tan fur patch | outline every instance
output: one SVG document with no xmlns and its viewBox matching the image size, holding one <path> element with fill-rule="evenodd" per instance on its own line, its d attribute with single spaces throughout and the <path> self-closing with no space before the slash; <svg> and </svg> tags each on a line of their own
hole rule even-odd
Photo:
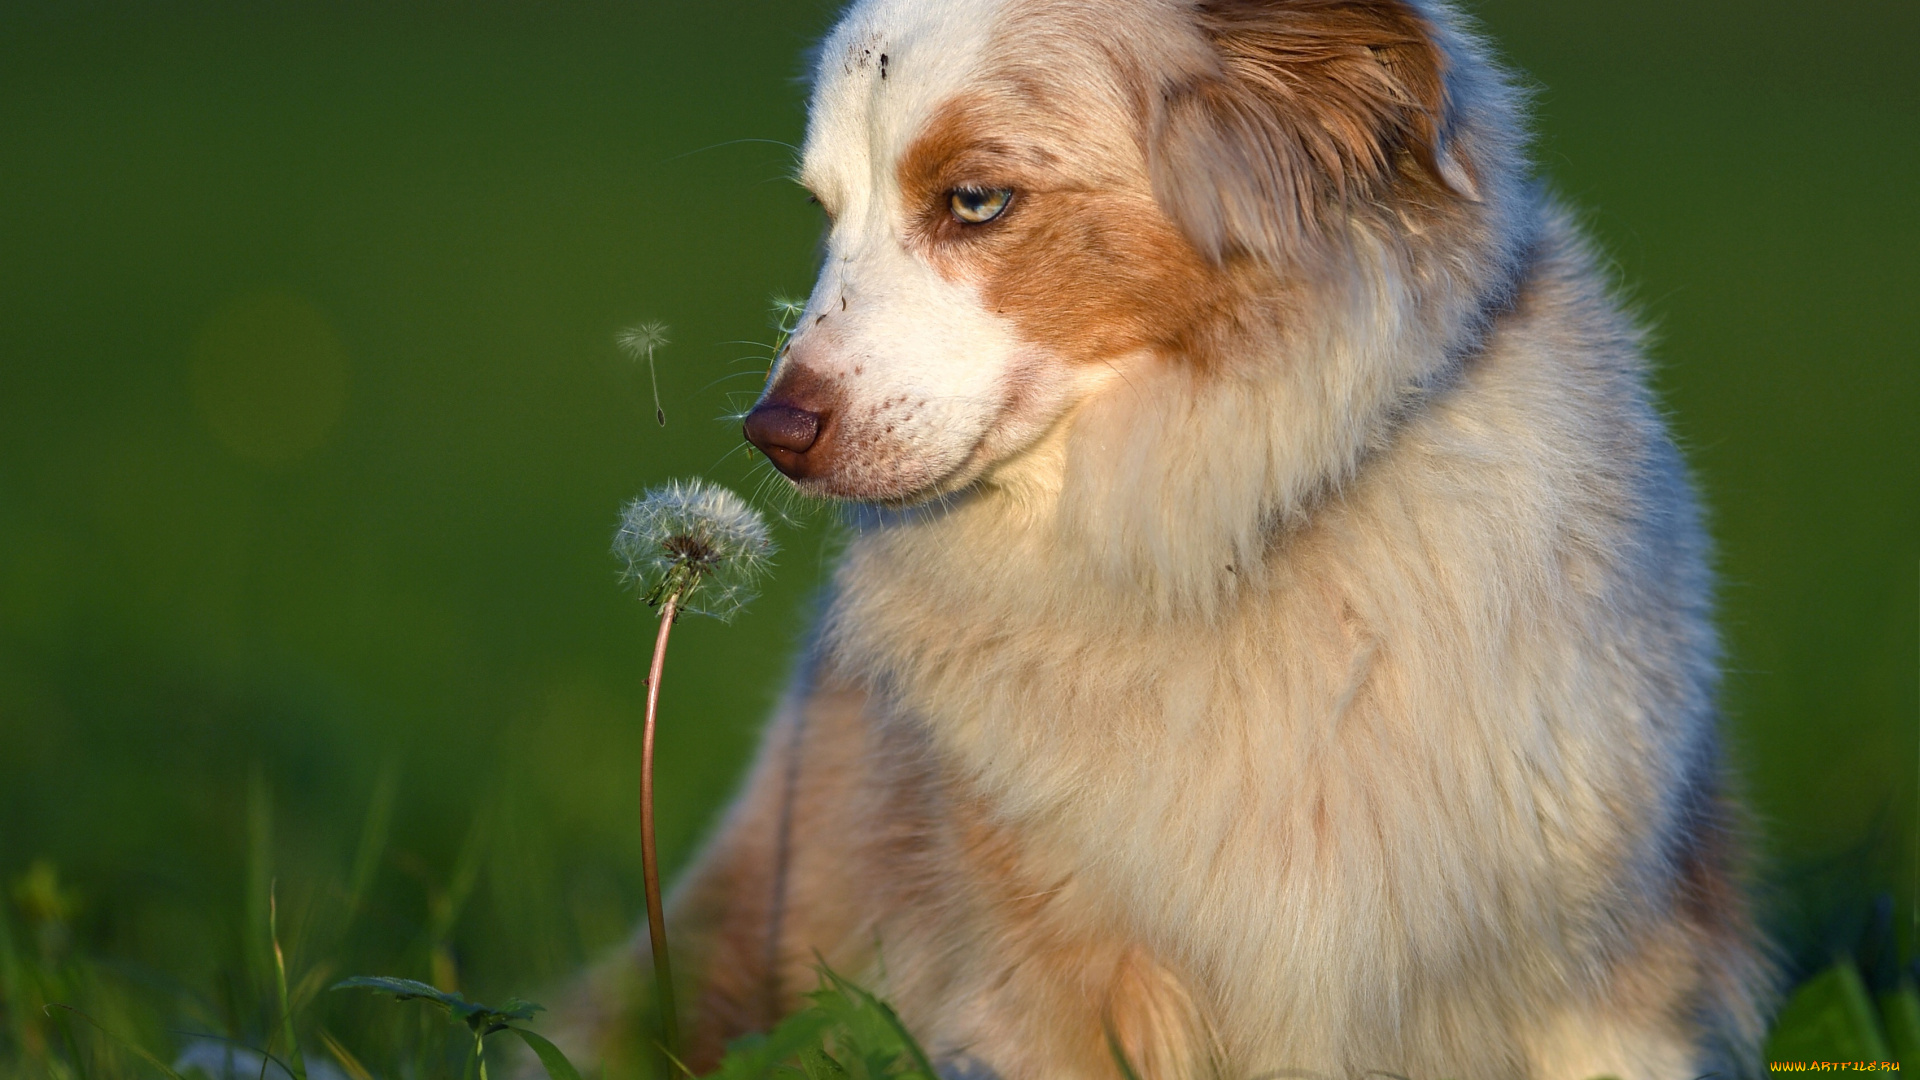
<svg viewBox="0 0 1920 1080">
<path fill-rule="evenodd" d="M 1396 181 L 1430 189 L 1444 186 L 1437 157 L 1448 111 L 1444 58 L 1433 43 L 1424 19 L 1401 0 L 1208 0 L 1199 6 L 1198 23 L 1218 56 L 1219 69 L 1168 88 L 1154 139 L 1153 170 L 1155 189 L 1194 242 L 1216 259 L 1243 252 L 1282 262 L 1307 239 L 1326 235 L 1332 216 L 1375 198 Z"/>
<path fill-rule="evenodd" d="M 1072 362 L 1093 362 L 1150 347 L 1191 359 L 1205 356 L 1198 334 L 1218 317 L 1237 291 L 1231 275 L 1209 264 L 1168 219 L 1147 190 L 1091 190 L 1071 184 L 1050 169 L 1044 155 L 1019 149 L 1020 125 L 982 98 L 961 98 L 944 106 L 902 158 L 896 171 L 913 227 L 912 238 L 943 277 L 979 284 L 988 308 L 1011 319 L 1025 338 Z M 983 225 L 963 225 L 948 212 L 949 193 L 962 187 L 1014 189 L 1014 200 L 1000 217 Z"/>
</svg>

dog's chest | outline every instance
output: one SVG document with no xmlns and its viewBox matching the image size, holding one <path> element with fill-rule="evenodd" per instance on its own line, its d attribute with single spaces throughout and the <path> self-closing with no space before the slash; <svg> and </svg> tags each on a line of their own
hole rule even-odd
<svg viewBox="0 0 1920 1080">
<path fill-rule="evenodd" d="M 954 925 L 1024 954 L 1011 967 L 1062 948 L 1108 959 L 1141 948 L 1189 981 L 1209 1009 L 1289 1016 L 1294 1038 L 1318 1023 L 1397 1010 L 1385 988 L 1470 981 L 1543 944 L 1526 911 L 1562 909 L 1581 881 L 1552 867 L 1551 839 L 1528 824 L 1540 802 L 1533 775 L 1502 745 L 1499 723 L 1443 725 L 1465 706 L 1428 693 L 1411 694 L 1393 659 L 1402 650 L 1356 618 L 1336 592 L 1310 586 L 1276 592 L 1237 619 L 1195 626 L 1102 627 L 1010 601 L 1006 590 L 940 591 L 898 568 L 854 562 L 870 578 L 840 596 L 836 647 L 899 703 L 896 723 L 921 742 L 903 786 L 937 785 L 943 808 L 929 812 Z"/>
</svg>

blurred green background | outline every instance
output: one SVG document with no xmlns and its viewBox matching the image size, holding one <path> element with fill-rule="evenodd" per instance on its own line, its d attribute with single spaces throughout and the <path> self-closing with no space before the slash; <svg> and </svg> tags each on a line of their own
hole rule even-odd
<svg viewBox="0 0 1920 1080">
<path fill-rule="evenodd" d="M 723 414 L 758 388 L 770 294 L 807 292 L 819 221 L 786 174 L 804 122 L 801 55 L 833 17 L 827 3 L 58 3 L 0 4 L 0 867 L 15 936 L 97 957 L 128 987 L 203 988 L 239 952 L 268 807 L 273 865 L 287 910 L 308 921 L 340 902 L 381 777 L 395 778 L 390 840 L 337 966 L 424 978 L 440 966 L 478 993 L 537 992 L 628 932 L 641 911 L 635 785 L 648 612 L 618 588 L 607 546 L 620 502 L 654 481 L 697 473 L 751 492 L 762 480 Z M 1920 186 L 1920 9 L 1909 2 L 1548 4 L 1485 0 L 1470 7 L 1538 91 L 1539 162 L 1616 258 L 1623 288 L 1658 332 L 1659 386 L 1711 510 L 1723 576 L 1728 731 L 1764 834 L 1771 923 L 1801 961 L 1870 934 L 1875 896 L 1893 893 L 1896 929 L 1913 910 L 1920 596 Z M 733 627 L 691 620 L 676 638 L 663 701 L 661 841 L 668 866 L 681 864 L 728 793 L 789 665 L 831 542 L 817 519 L 782 533 L 787 550 L 769 594 Z M 658 372 L 669 426 L 656 427 L 645 373 L 613 345 L 616 330 L 649 317 L 673 326 Z"/>
</svg>

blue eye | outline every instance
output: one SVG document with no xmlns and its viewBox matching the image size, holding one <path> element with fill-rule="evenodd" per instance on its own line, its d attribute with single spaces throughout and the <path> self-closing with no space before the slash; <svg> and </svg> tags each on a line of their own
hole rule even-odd
<svg viewBox="0 0 1920 1080">
<path fill-rule="evenodd" d="M 1009 189 L 979 189 L 963 188 L 954 190 L 949 196 L 950 211 L 957 220 L 966 224 L 983 224 L 1001 215 L 1010 203 L 1013 192 Z"/>
</svg>

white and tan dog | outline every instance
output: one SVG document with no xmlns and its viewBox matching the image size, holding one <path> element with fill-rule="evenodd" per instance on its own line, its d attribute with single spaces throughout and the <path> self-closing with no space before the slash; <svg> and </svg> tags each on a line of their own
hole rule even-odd
<svg viewBox="0 0 1920 1080">
<path fill-rule="evenodd" d="M 1646 391 L 1640 340 L 1573 226 L 1527 173 L 1515 94 L 1450 9 L 1424 0 L 861 0 L 823 44 L 800 176 L 832 221 L 817 289 L 745 430 L 802 490 L 863 505 L 810 655 L 739 802 L 679 891 L 673 908 L 698 1063 L 797 1004 L 817 954 L 877 987 L 950 1072 L 1019 1080 L 1118 1076 L 1109 1034 L 1145 1078 L 1395 1074 L 1413 1078 L 1681 1078 L 1753 1066 L 1765 980 L 1741 893 L 1714 729 L 1716 649 L 1704 538 L 1682 464 Z"/>
</svg>

